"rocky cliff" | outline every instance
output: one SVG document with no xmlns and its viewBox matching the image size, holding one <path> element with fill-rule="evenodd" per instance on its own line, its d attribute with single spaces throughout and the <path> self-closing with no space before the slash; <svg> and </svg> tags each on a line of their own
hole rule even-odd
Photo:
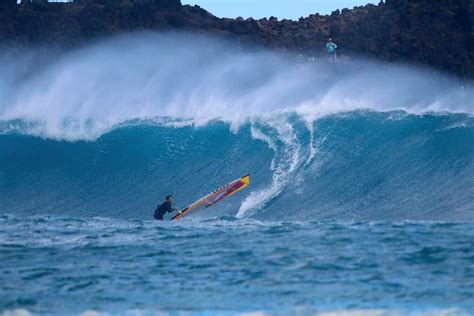
<svg viewBox="0 0 474 316">
<path fill-rule="evenodd" d="M 474 5 L 472 0 L 387 0 L 377 5 L 369 5 L 335 11 L 330 15 L 313 14 L 297 21 L 272 18 L 256 20 L 239 18 L 235 19 L 218 18 L 198 6 L 183 6 L 179 0 L 78 0 L 67 3 L 49 3 L 45 0 L 22 0 L 20 5 L 14 0 L 1 0 L 0 5 L 0 42 L 9 46 L 12 42 L 23 44 L 53 44 L 65 47 L 72 47 L 93 39 L 125 32 L 141 30 L 159 30 L 176 29 L 197 32 L 208 32 L 244 43 L 251 43 L 276 49 L 312 54 L 322 52 L 326 40 L 330 35 L 339 45 L 344 56 L 363 55 L 391 61 L 399 61 L 430 66 L 470 78 L 474 78 L 474 35 L 472 27 L 474 19 Z"/>
</svg>

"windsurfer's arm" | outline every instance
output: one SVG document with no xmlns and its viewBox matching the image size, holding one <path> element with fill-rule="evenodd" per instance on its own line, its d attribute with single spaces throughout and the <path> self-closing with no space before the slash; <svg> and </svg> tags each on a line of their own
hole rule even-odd
<svg viewBox="0 0 474 316">
<path fill-rule="evenodd" d="M 181 213 L 178 208 L 171 208 L 171 207 L 166 211 L 169 213 L 176 212 L 177 213 Z"/>
</svg>

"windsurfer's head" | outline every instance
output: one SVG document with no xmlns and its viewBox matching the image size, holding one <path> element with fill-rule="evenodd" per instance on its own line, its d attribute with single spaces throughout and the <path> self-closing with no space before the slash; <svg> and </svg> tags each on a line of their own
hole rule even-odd
<svg viewBox="0 0 474 316">
<path fill-rule="evenodd" d="M 169 202 L 167 203 L 172 204 L 173 200 L 173 196 L 171 195 L 167 195 L 166 198 L 166 202 Z"/>
</svg>

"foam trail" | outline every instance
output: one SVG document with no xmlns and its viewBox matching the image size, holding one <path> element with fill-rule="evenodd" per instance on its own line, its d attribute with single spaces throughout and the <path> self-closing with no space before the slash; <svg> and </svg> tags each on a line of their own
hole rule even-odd
<svg viewBox="0 0 474 316">
<path fill-rule="evenodd" d="M 93 140 L 121 124 L 133 120 L 148 120 L 160 117 L 179 118 L 183 122 L 202 124 L 218 119 L 229 122 L 235 130 L 252 118 L 283 110 L 294 111 L 304 116 L 310 121 L 327 114 L 366 108 L 382 111 L 402 109 L 412 113 L 424 113 L 428 111 L 473 112 L 474 89 L 471 83 L 465 83 L 434 73 L 398 66 L 373 63 L 361 60 L 339 65 L 329 65 L 324 62 L 298 63 L 290 57 L 260 50 L 240 50 L 227 42 L 207 37 L 192 38 L 184 34 L 167 33 L 163 34 L 134 34 L 117 38 L 66 54 L 51 54 L 50 61 L 40 67 L 35 65 L 35 50 L 18 57 L 8 52 L 0 52 L 0 67 L 6 70 L 0 76 L 0 127 L 1 131 L 17 129 L 21 132 L 48 138 L 71 140 Z"/>
<path fill-rule="evenodd" d="M 253 139 L 264 141 L 275 153 L 270 166 L 273 175 L 271 184 L 267 187 L 252 192 L 242 203 L 236 216 L 238 219 L 250 215 L 255 211 L 262 208 L 272 199 L 278 196 L 290 180 L 292 175 L 304 161 L 303 153 L 303 149 L 292 124 L 288 122 L 285 115 L 281 115 L 271 121 L 265 120 L 266 128 L 272 129 L 276 134 L 280 146 L 276 145 L 274 141 L 261 130 L 253 125 L 251 130 Z"/>
<path fill-rule="evenodd" d="M 277 148 L 271 138 L 266 135 L 256 127 L 252 126 L 251 131 L 253 139 L 258 140 L 264 141 L 275 153 L 275 155 L 271 162 L 270 168 L 273 173 L 272 181 L 269 187 L 264 188 L 257 191 L 252 191 L 250 195 L 243 201 L 236 216 L 238 218 L 242 218 L 248 214 L 252 210 L 262 208 L 265 202 L 274 197 L 280 193 L 283 187 L 283 182 L 279 181 L 281 172 L 275 172 L 277 168 L 275 162 L 276 160 Z"/>
<path fill-rule="evenodd" d="M 314 129 L 313 122 L 309 121 L 306 121 L 306 126 L 308 129 L 310 134 L 309 153 L 308 157 L 305 163 L 305 166 L 309 165 L 315 157 L 317 153 L 317 148 L 316 148 L 314 143 L 315 133 Z"/>
</svg>

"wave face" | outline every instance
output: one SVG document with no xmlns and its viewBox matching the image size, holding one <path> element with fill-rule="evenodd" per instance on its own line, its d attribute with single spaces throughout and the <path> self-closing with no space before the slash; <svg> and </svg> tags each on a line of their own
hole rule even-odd
<svg viewBox="0 0 474 316">
<path fill-rule="evenodd" d="M 439 75 L 392 65 L 384 65 L 358 60 L 333 65 L 324 61 L 304 62 L 280 55 L 246 49 L 238 51 L 230 44 L 208 38 L 191 38 L 181 34 L 150 35 L 142 34 L 117 39 L 65 54 L 50 53 L 44 50 L 27 52 L 13 59 L 11 52 L 1 52 L 0 65 L 5 70 L 0 75 L 0 212 L 20 214 L 56 214 L 134 218 L 150 218 L 155 204 L 171 192 L 180 206 L 187 204 L 220 185 L 250 172 L 253 182 L 250 188 L 198 217 L 219 216 L 251 217 L 280 220 L 472 220 L 474 208 L 474 120 L 472 116 L 474 94 L 472 85 Z"/>
<path fill-rule="evenodd" d="M 91 142 L 82 141 L 70 142 L 45 139 L 14 133 L 0 135 L 0 207 L 3 212 L 27 214 L 69 214 L 77 216 L 93 216 L 149 218 L 155 204 L 167 194 L 172 193 L 181 205 L 189 203 L 224 183 L 248 172 L 252 174 L 253 185 L 240 194 L 199 216 L 249 216 L 279 220 L 383 220 L 387 219 L 458 220 L 472 219 L 474 186 L 474 155 L 471 144 L 474 140 L 474 119 L 467 114 L 410 115 L 403 112 L 390 112 L 356 111 L 328 116 L 317 120 L 310 125 L 295 114 L 282 114 L 263 120 L 255 120 L 242 126 L 237 132 L 233 132 L 228 124 L 217 121 L 198 128 L 191 126 L 171 127 L 153 122 L 137 122 L 122 126 Z"/>
</svg>

